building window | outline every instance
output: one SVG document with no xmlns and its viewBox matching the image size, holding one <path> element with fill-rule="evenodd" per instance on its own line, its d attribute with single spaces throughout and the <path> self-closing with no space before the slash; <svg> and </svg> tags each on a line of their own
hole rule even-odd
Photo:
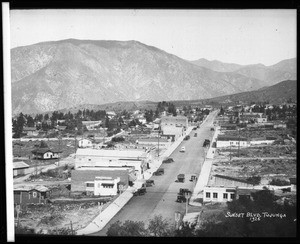
<svg viewBox="0 0 300 244">
<path fill-rule="evenodd" d="M 211 196 L 210 192 L 206 192 L 206 198 L 210 198 Z"/>
<path fill-rule="evenodd" d="M 94 187 L 94 183 L 86 183 L 86 187 Z"/>
<path fill-rule="evenodd" d="M 228 199 L 228 193 L 223 193 L 223 199 Z"/>
<path fill-rule="evenodd" d="M 33 198 L 36 198 L 37 196 L 37 192 L 33 192 L 32 196 L 33 194 Z"/>
<path fill-rule="evenodd" d="M 105 188 L 113 188 L 114 185 L 112 184 L 102 184 L 102 187 Z"/>
<path fill-rule="evenodd" d="M 213 198 L 218 198 L 218 193 L 213 193 Z"/>
<path fill-rule="evenodd" d="M 231 199 L 234 199 L 235 198 L 235 194 L 231 194 Z"/>
</svg>

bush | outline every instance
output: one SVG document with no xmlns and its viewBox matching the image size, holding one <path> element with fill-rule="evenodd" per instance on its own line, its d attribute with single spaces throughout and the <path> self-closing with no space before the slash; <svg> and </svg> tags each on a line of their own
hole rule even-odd
<svg viewBox="0 0 300 244">
<path fill-rule="evenodd" d="M 279 186 L 283 186 L 290 185 L 290 182 L 286 180 L 280 179 L 273 179 L 268 183 L 271 185 Z"/>
</svg>

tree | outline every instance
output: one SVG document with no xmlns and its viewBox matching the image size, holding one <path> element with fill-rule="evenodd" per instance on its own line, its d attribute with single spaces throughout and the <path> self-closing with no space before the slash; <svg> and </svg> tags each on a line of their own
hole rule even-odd
<svg viewBox="0 0 300 244">
<path fill-rule="evenodd" d="M 128 220 L 123 223 L 123 224 L 119 221 L 117 221 L 111 225 L 110 226 L 106 234 L 108 235 L 106 236 L 130 236 L 143 237 L 147 236 L 147 231 L 145 228 L 144 223 L 140 221 L 136 222 L 131 220 Z"/>
<path fill-rule="evenodd" d="M 30 115 L 28 115 L 27 120 L 26 126 L 27 125 L 29 127 L 34 127 L 34 123 L 35 125 L 34 120 Z"/>
<path fill-rule="evenodd" d="M 148 230 L 150 233 L 156 237 L 168 237 L 173 235 L 174 231 L 174 227 L 170 225 L 170 223 L 165 219 L 163 219 L 162 215 L 155 215 L 154 218 L 149 221 Z"/>
<path fill-rule="evenodd" d="M 48 120 L 49 119 L 49 115 L 47 114 L 44 115 L 44 120 Z"/>
</svg>

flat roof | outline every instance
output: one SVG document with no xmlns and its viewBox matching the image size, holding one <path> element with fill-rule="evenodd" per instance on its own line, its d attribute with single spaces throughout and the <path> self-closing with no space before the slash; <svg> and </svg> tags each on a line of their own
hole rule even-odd
<svg viewBox="0 0 300 244">
<path fill-rule="evenodd" d="M 109 157 L 129 158 L 144 158 L 148 155 L 147 154 L 145 151 L 135 150 L 114 150 L 98 149 L 82 148 L 78 148 L 76 152 L 76 155 L 83 156 L 90 156 Z"/>
<path fill-rule="evenodd" d="M 28 168 L 29 168 L 29 165 L 22 161 L 18 162 L 13 162 L 13 169 Z"/>
</svg>

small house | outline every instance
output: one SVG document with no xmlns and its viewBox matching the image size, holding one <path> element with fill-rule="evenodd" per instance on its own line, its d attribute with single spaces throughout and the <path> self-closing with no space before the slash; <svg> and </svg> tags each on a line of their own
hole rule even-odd
<svg viewBox="0 0 300 244">
<path fill-rule="evenodd" d="M 59 150 L 53 150 L 49 148 L 38 148 L 33 150 L 32 149 L 32 154 L 33 152 L 35 158 L 38 159 L 44 159 L 42 160 L 51 159 L 57 159 L 59 158 L 59 154 L 63 152 Z"/>
<path fill-rule="evenodd" d="M 43 186 L 33 186 L 35 187 L 29 186 L 24 186 L 20 187 L 15 187 L 14 190 L 14 204 L 17 205 L 21 205 L 22 208 L 28 204 L 33 204 L 46 203 L 47 200 L 50 196 L 50 191 L 47 187 Z"/>
<path fill-rule="evenodd" d="M 14 178 L 16 176 L 24 175 L 28 172 L 29 166 L 29 165 L 22 161 L 18 162 L 13 162 L 13 174 Z"/>
<path fill-rule="evenodd" d="M 88 139 L 82 139 L 78 141 L 78 146 L 79 148 L 83 148 L 92 147 L 92 141 Z"/>
<path fill-rule="evenodd" d="M 35 127 L 24 127 L 23 129 L 23 133 L 24 133 L 28 136 L 38 136 L 38 132 Z"/>
</svg>

